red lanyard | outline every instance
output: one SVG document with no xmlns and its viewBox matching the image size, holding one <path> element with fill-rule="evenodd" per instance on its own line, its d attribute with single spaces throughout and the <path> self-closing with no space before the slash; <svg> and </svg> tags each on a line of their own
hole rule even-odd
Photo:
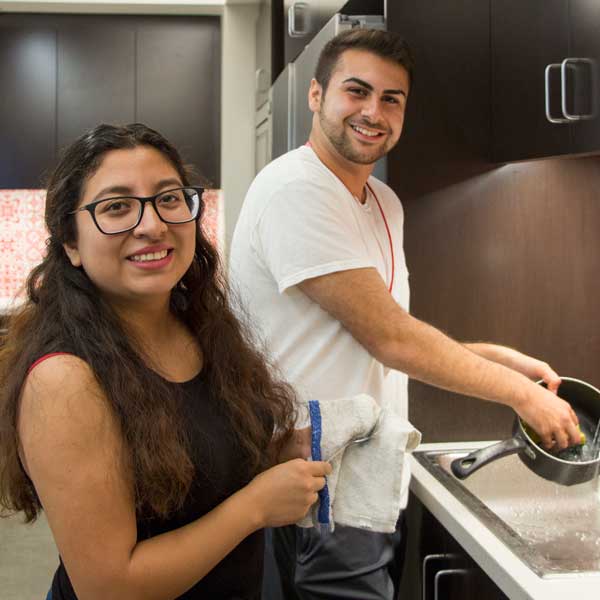
<svg viewBox="0 0 600 600">
<path fill-rule="evenodd" d="M 392 293 L 395 271 L 395 262 L 393 244 L 391 233 L 384 212 L 380 203 L 374 191 L 367 181 L 366 185 L 369 190 L 374 198 L 376 202 L 382 217 L 385 227 L 387 234 L 390 247 L 391 265 L 391 280 L 388 288 L 390 293 Z"/>
<path fill-rule="evenodd" d="M 393 244 L 392 238 L 388 224 L 384 212 L 380 203 L 375 193 L 367 181 L 366 185 L 369 190 L 374 198 L 376 202 L 382 217 L 384 223 L 388 238 L 390 247 L 391 265 L 391 278 L 388 290 L 390 294 L 392 293 L 395 271 L 395 262 Z M 304 144 L 309 147 L 312 147 L 310 141 L 308 141 Z"/>
</svg>

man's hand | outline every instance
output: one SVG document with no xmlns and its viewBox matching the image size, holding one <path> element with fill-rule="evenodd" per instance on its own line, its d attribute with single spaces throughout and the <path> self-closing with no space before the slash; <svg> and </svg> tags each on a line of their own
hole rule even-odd
<svg viewBox="0 0 600 600">
<path fill-rule="evenodd" d="M 581 433 L 577 427 L 578 421 L 576 414 L 567 402 L 540 386 L 532 386 L 532 391 L 527 401 L 513 407 L 519 416 L 540 436 L 542 445 L 546 448 L 555 448 L 561 449 L 580 443 Z"/>
</svg>

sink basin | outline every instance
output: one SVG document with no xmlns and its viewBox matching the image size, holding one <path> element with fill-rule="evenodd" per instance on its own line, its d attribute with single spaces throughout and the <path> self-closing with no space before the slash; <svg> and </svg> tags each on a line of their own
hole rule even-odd
<svg viewBox="0 0 600 600">
<path fill-rule="evenodd" d="M 418 462 L 456 497 L 539 576 L 544 578 L 574 576 L 600 571 L 600 492 L 598 479 L 578 485 L 567 487 L 552 483 L 534 474 L 515 455 L 501 459 L 482 468 L 463 481 L 455 478 L 450 469 L 451 460 L 467 455 L 464 450 L 450 451 L 417 451 L 413 455 Z"/>
</svg>

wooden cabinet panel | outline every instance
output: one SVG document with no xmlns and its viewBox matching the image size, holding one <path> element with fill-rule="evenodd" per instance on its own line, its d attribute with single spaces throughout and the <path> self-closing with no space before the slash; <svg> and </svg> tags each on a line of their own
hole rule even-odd
<svg viewBox="0 0 600 600">
<path fill-rule="evenodd" d="M 408 507 L 405 514 L 409 524 L 405 565 L 398 598 L 405 600 L 474 600 L 507 600 L 507 597 L 451 535 L 427 509 L 415 495 L 411 493 Z"/>
<path fill-rule="evenodd" d="M 492 94 L 492 160 L 501 162 L 564 154 L 570 151 L 571 126 L 550 123 L 545 116 L 545 70 L 547 65 L 559 63 L 568 55 L 569 29 L 569 0 L 491 0 Z M 560 84 L 559 69 L 553 68 L 550 74 L 550 93 L 552 116 L 560 116 Z"/>
<path fill-rule="evenodd" d="M 0 188 L 42 187 L 40 174 L 54 167 L 57 151 L 73 142 L 79 135 L 102 122 L 120 124 L 142 121 L 160 131 L 180 150 L 186 162 L 191 162 L 218 187 L 220 180 L 220 22 L 217 17 L 180 17 L 61 15 L 1 15 L 0 25 Z"/>
<path fill-rule="evenodd" d="M 134 121 L 135 28 L 119 23 L 106 23 L 102 25 L 81 19 L 76 26 L 58 28 L 58 48 L 57 141 L 59 149 L 69 145 L 79 136 L 100 123 L 124 124 Z"/>
<path fill-rule="evenodd" d="M 578 109 L 582 113 L 592 114 L 593 117 L 572 125 L 573 141 L 573 152 L 580 153 L 597 152 L 600 148 L 600 2 L 596 0 L 571 0 L 570 5 L 571 39 L 570 57 L 583 58 L 591 62 L 582 64 L 582 90 L 583 98 Z"/>
<path fill-rule="evenodd" d="M 56 35 L 52 29 L 32 28 L 27 29 L 1 26 L 0 34 L 0 188 L 42 188 L 42 174 L 51 167 L 55 157 Z"/>
<path fill-rule="evenodd" d="M 197 166 L 202 175 L 208 177 L 214 187 L 218 187 L 220 179 L 220 35 L 218 18 L 186 23 L 180 20 L 172 25 L 164 21 L 147 24 L 139 30 L 137 42 L 136 119 L 156 129 L 176 144 L 185 161 L 190 162 Z"/>
</svg>

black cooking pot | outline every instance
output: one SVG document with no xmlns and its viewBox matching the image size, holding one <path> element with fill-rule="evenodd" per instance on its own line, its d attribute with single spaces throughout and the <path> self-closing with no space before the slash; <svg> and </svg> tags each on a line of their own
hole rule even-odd
<svg viewBox="0 0 600 600">
<path fill-rule="evenodd" d="M 548 480 L 564 485 L 572 485 L 585 482 L 597 477 L 600 470 L 600 457 L 596 455 L 592 460 L 577 462 L 566 460 L 546 451 L 533 440 L 526 425 L 516 416 L 513 428 L 513 437 L 498 443 L 473 452 L 466 456 L 452 461 L 451 468 L 456 477 L 464 479 L 483 466 L 502 457 L 517 453 L 521 461 L 536 474 Z M 600 417 L 600 391 L 587 383 L 573 378 L 561 377 L 562 382 L 558 390 L 558 395 L 569 403 L 578 416 L 581 430 L 586 436 L 586 444 L 592 444 L 594 433 Z"/>
</svg>

